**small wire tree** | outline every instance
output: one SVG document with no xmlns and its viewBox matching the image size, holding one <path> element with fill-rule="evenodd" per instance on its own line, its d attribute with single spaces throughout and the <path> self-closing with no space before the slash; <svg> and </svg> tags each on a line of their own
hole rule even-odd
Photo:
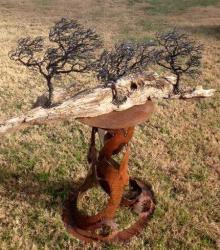
<svg viewBox="0 0 220 250">
<path fill-rule="evenodd" d="M 134 73 L 140 72 L 147 67 L 152 60 L 151 49 L 152 43 L 138 43 L 126 42 L 117 44 L 110 50 L 104 50 L 96 64 L 97 74 L 98 79 L 103 83 L 105 87 L 110 86 L 112 90 L 113 98 L 113 103 L 117 104 L 119 105 L 122 100 L 119 100 L 117 93 L 116 83 L 118 79 L 129 74 Z"/>
<path fill-rule="evenodd" d="M 68 74 L 72 72 L 78 72 L 83 73 L 89 71 L 95 59 L 94 51 L 102 45 L 102 43 L 98 35 L 93 30 L 82 27 L 77 21 L 64 18 L 62 18 L 50 29 L 49 36 L 50 45 L 45 45 L 44 37 L 37 37 L 33 39 L 29 37 L 22 38 L 18 41 L 18 45 L 16 49 L 9 52 L 10 59 L 14 60 L 31 69 L 37 71 L 45 78 L 48 88 L 48 106 L 51 106 L 53 99 L 53 93 L 54 89 L 53 84 L 53 78 L 58 75 L 64 74 Z"/>
<path fill-rule="evenodd" d="M 157 33 L 155 41 L 158 47 L 155 49 L 154 56 L 155 62 L 160 66 L 172 72 L 176 77 L 176 82 L 174 85 L 174 93 L 176 94 L 180 92 L 180 84 L 181 78 L 184 74 L 189 76 L 193 78 L 200 72 L 199 69 L 201 65 L 201 62 L 203 46 L 201 44 L 197 43 L 191 39 L 188 35 L 174 28 L 167 32 Z"/>
</svg>

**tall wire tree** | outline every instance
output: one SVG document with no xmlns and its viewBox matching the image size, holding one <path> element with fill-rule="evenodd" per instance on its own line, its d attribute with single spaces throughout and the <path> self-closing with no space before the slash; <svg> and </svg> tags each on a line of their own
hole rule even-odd
<svg viewBox="0 0 220 250">
<path fill-rule="evenodd" d="M 51 106 L 53 99 L 53 93 L 54 89 L 53 82 L 54 77 L 58 75 L 67 74 L 74 72 L 84 73 L 89 71 L 95 60 L 95 50 L 99 48 L 102 44 L 100 37 L 91 29 L 84 28 L 77 21 L 64 18 L 62 18 L 50 29 L 49 36 L 49 45 L 47 46 L 43 37 L 29 38 L 31 37 L 21 38 L 18 42 L 17 48 L 9 53 L 10 59 L 14 60 L 31 69 L 39 72 L 43 76 L 46 81 L 48 89 L 48 106 Z"/>
<path fill-rule="evenodd" d="M 202 55 L 203 46 L 190 38 L 187 34 L 180 31 L 174 28 L 174 29 L 164 32 L 156 34 L 155 42 L 157 46 L 154 53 L 154 58 L 156 63 L 160 66 L 164 68 L 172 73 L 176 76 L 176 81 L 174 85 L 174 93 L 178 93 L 180 90 L 180 86 L 181 78 L 184 74 L 189 76 L 193 78 L 200 73 L 200 70 Z"/>
<path fill-rule="evenodd" d="M 105 87 L 110 86 L 112 90 L 113 98 L 113 102 L 119 104 L 124 101 L 119 99 L 117 92 L 117 88 L 116 84 L 118 79 L 129 74 L 134 73 L 140 72 L 147 68 L 147 66 L 151 63 L 152 59 L 152 54 L 151 56 L 152 48 L 153 44 L 149 43 L 141 43 L 123 42 L 125 43 L 115 44 L 111 50 L 104 50 L 96 64 L 97 74 L 98 79 L 103 83 Z"/>
</svg>

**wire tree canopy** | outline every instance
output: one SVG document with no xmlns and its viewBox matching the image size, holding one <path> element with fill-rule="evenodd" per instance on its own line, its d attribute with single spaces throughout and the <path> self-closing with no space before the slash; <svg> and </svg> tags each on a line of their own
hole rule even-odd
<svg viewBox="0 0 220 250">
<path fill-rule="evenodd" d="M 174 86 L 174 92 L 177 93 L 179 92 L 180 79 L 183 74 L 193 77 L 200 73 L 199 69 L 201 65 L 202 54 L 203 46 L 199 43 L 196 42 L 190 38 L 187 34 L 180 31 L 176 29 L 173 29 L 166 32 L 157 33 L 155 39 L 157 46 L 154 53 L 154 58 L 156 63 L 160 66 L 168 70 L 172 73 L 176 75 L 176 82 Z"/>
<path fill-rule="evenodd" d="M 129 42 L 127 43 L 123 43 L 117 44 L 110 50 L 104 50 L 97 62 L 96 66 L 97 70 L 97 76 L 99 80 L 103 83 L 106 88 L 110 83 L 113 93 L 113 101 L 119 103 L 124 100 L 119 100 L 117 94 L 117 89 L 115 85 L 118 79 L 123 77 L 132 73 L 139 73 L 146 69 L 152 60 L 151 56 L 152 44 L 150 43 L 133 43 Z"/>
<path fill-rule="evenodd" d="M 102 45 L 100 38 L 94 30 L 83 28 L 77 21 L 63 18 L 50 29 L 49 36 L 50 45 L 47 46 L 43 37 L 30 38 L 28 37 L 19 39 L 17 48 L 9 53 L 9 57 L 13 60 L 17 61 L 29 68 L 40 72 L 42 76 L 46 79 L 49 92 L 49 106 L 51 105 L 53 96 L 53 87 L 52 80 L 56 75 L 67 74 L 73 72 L 85 73 L 89 71 L 95 59 L 94 51 Z"/>
</svg>

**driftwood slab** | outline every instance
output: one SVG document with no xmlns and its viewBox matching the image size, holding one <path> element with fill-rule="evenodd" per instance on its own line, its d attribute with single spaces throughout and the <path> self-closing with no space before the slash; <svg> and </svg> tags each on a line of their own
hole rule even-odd
<svg viewBox="0 0 220 250">
<path fill-rule="evenodd" d="M 214 89 L 205 90 L 200 86 L 182 91 L 180 94 L 174 95 L 173 92 L 173 85 L 176 80 L 172 77 L 161 77 L 155 73 L 144 73 L 146 74 L 136 75 L 120 79 L 117 83 L 117 88 L 119 97 L 127 98 L 122 104 L 118 106 L 112 103 L 112 92 L 110 88 L 105 88 L 101 85 L 91 89 L 86 90 L 71 96 L 68 90 L 57 88 L 54 93 L 54 106 L 50 108 L 45 108 L 43 103 L 39 106 L 19 116 L 4 121 L 0 121 L 0 136 L 8 132 L 21 129 L 33 125 L 47 123 L 51 121 L 73 118 L 93 117 L 109 113 L 113 111 L 120 111 L 128 109 L 136 105 L 144 104 L 147 100 L 166 99 L 185 99 L 194 98 L 209 97 L 213 95 L 215 91 Z M 45 95 L 38 99 L 44 99 Z"/>
</svg>

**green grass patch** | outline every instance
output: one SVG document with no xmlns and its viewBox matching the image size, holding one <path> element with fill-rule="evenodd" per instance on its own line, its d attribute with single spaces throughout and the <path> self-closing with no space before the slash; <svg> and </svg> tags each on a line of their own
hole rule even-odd
<svg viewBox="0 0 220 250">
<path fill-rule="evenodd" d="M 215 249 L 216 245 L 216 240 L 213 239 L 213 238 L 206 234 L 200 236 L 201 240 L 201 245 L 204 247 L 211 249 Z"/>
</svg>

